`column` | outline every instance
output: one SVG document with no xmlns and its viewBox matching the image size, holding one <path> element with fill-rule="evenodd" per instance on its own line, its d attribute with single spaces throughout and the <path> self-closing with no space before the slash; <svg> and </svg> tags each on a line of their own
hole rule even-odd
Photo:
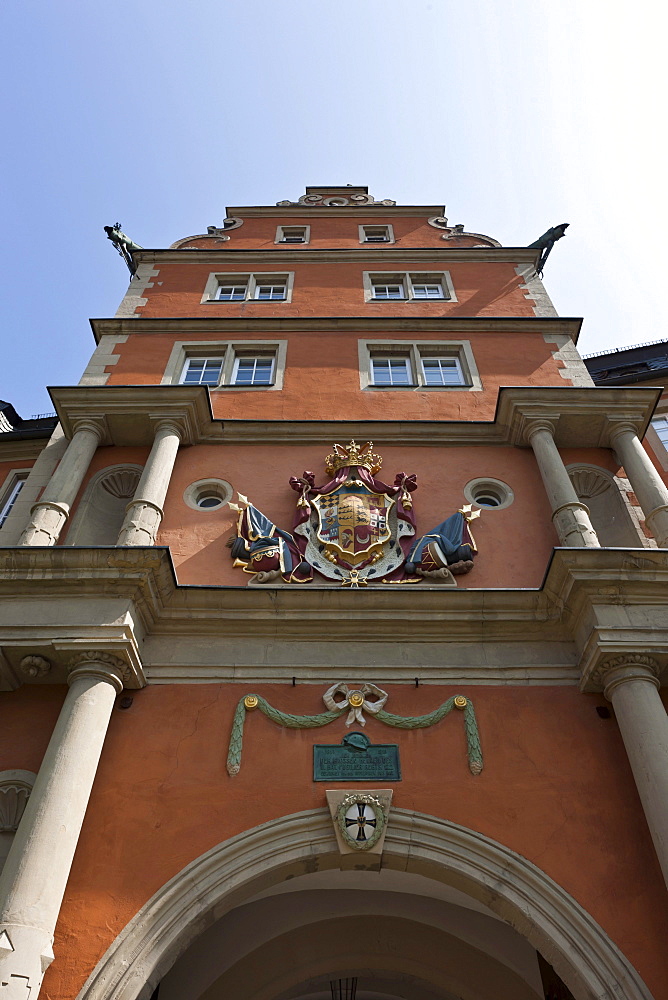
<svg viewBox="0 0 668 1000">
<path fill-rule="evenodd" d="M 90 419 L 77 422 L 73 436 L 61 460 L 38 502 L 32 507 L 30 520 L 19 540 L 18 545 L 54 546 L 69 515 L 71 507 L 77 495 L 92 458 L 102 438 L 103 432 L 102 426 Z"/>
<path fill-rule="evenodd" d="M 590 520 L 588 508 L 578 498 L 554 441 L 552 423 L 547 420 L 533 420 L 528 423 L 526 433 L 536 458 L 540 472 L 552 509 L 552 519 L 562 545 L 570 547 L 599 547 L 599 542 Z"/>
<path fill-rule="evenodd" d="M 596 669 L 595 675 L 603 687 L 605 697 L 612 702 L 653 842 L 667 885 L 668 881 L 668 717 L 659 694 L 658 665 L 651 657 L 641 654 L 628 654 L 613 658 Z"/>
<path fill-rule="evenodd" d="M 128 506 L 126 516 L 117 541 L 117 545 L 144 545 L 149 546 L 154 544 L 163 514 L 163 506 L 181 439 L 181 429 L 175 421 L 163 420 L 158 423 L 152 448 L 133 499 Z"/>
<path fill-rule="evenodd" d="M 116 695 L 123 687 L 123 661 L 105 652 L 86 651 L 74 658 L 68 680 L 69 689 L 0 878 L 0 997 L 4 1000 L 36 1000 L 44 973 L 54 957 L 52 949 L 54 931 Z"/>
<path fill-rule="evenodd" d="M 624 468 L 644 514 L 648 526 L 655 536 L 659 547 L 668 547 L 668 489 L 662 480 L 642 444 L 634 427 L 628 423 L 611 426 L 610 439 L 620 461 Z"/>
</svg>

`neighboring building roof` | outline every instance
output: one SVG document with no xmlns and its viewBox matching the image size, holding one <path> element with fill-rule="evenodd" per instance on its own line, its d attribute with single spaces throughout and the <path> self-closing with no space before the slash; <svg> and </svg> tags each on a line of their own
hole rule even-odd
<svg viewBox="0 0 668 1000">
<path fill-rule="evenodd" d="M 659 340 L 621 349 L 584 356 L 583 360 L 596 385 L 618 385 L 647 380 L 654 380 L 668 374 L 668 340 Z"/>
<path fill-rule="evenodd" d="M 3 442 L 12 439 L 49 437 L 57 423 L 58 419 L 55 413 L 51 414 L 42 414 L 26 419 L 21 418 L 11 403 L 0 399 L 0 432 Z"/>
</svg>

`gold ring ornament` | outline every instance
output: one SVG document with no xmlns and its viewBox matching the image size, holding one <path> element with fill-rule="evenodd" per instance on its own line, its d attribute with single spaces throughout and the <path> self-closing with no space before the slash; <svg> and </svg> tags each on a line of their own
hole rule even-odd
<svg viewBox="0 0 668 1000">
<path fill-rule="evenodd" d="M 368 850 L 374 846 L 382 835 L 386 821 L 386 814 L 380 801 L 377 797 L 367 793 L 351 793 L 344 798 L 337 810 L 337 822 L 343 839 L 347 846 L 360 851 Z"/>
<path fill-rule="evenodd" d="M 245 696 L 244 701 L 244 705 L 247 711 L 252 711 L 258 708 L 259 700 L 257 696 L 252 694 Z"/>
<path fill-rule="evenodd" d="M 328 689 L 323 696 L 323 701 L 329 711 L 344 711 L 346 707 L 350 709 L 346 723 L 347 727 L 357 722 L 363 727 L 366 722 L 363 713 L 377 714 L 383 708 L 388 698 L 388 693 L 371 683 L 365 683 L 359 688 L 351 689 L 344 682 L 337 682 Z M 337 698 L 337 694 L 343 696 Z"/>
<path fill-rule="evenodd" d="M 460 695 L 455 697 L 454 701 L 454 705 L 457 709 L 461 710 L 465 709 L 468 703 L 465 697 Z"/>
</svg>

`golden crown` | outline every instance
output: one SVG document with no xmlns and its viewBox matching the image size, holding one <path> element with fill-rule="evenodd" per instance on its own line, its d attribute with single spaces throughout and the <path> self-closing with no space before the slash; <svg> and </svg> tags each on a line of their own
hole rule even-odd
<svg viewBox="0 0 668 1000">
<path fill-rule="evenodd" d="M 372 452 L 372 441 L 367 442 L 362 448 L 352 439 L 348 446 L 333 444 L 334 452 L 325 457 L 325 467 L 327 474 L 333 475 L 339 468 L 361 466 L 367 468 L 372 475 L 380 470 L 382 463 L 381 456 Z"/>
</svg>

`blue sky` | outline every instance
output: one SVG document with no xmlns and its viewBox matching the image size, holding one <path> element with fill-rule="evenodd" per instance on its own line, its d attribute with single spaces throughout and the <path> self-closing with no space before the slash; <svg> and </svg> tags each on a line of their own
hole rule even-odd
<svg viewBox="0 0 668 1000">
<path fill-rule="evenodd" d="M 661 243 L 668 223 L 664 190 L 668 164 L 660 112 L 666 18 L 655 5 L 592 0 L 343 0 L 337 4 L 316 0 L 98 0 L 5 0 L 0 26 L 5 106 L 0 167 L 5 206 L 2 233 L 2 358 L 0 392 L 24 416 L 52 409 L 44 385 L 76 384 L 94 346 L 87 318 L 114 315 L 129 276 L 101 228 L 118 220 L 131 237 L 146 247 L 160 247 L 221 222 L 227 205 L 266 204 L 299 197 L 307 184 L 367 184 L 373 196 L 403 203 L 446 203 L 449 220 L 512 245 L 527 245 L 553 224 L 570 222 L 568 236 L 555 247 L 546 270 L 545 281 L 561 315 L 586 317 L 579 348 L 585 353 L 664 337 Z"/>
</svg>

